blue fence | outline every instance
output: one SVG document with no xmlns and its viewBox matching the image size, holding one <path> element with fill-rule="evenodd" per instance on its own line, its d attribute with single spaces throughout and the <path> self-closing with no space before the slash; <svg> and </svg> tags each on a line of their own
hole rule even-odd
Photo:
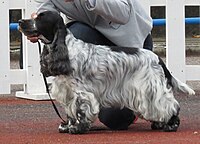
<svg viewBox="0 0 200 144">
<path fill-rule="evenodd" d="M 10 30 L 18 30 L 18 28 L 19 24 L 17 23 L 10 23 L 9 27 L 10 25 Z"/>
<path fill-rule="evenodd" d="M 200 24 L 200 17 L 194 17 L 192 18 L 185 18 L 185 24 Z M 156 26 L 162 26 L 166 25 L 166 20 L 164 19 L 153 19 L 153 25 Z M 10 23 L 10 30 L 17 30 L 18 28 L 18 23 Z"/>
<path fill-rule="evenodd" d="M 194 17 L 192 18 L 185 18 L 185 24 L 200 24 L 200 17 Z M 156 26 L 162 26 L 166 25 L 166 19 L 153 19 L 153 25 Z"/>
</svg>

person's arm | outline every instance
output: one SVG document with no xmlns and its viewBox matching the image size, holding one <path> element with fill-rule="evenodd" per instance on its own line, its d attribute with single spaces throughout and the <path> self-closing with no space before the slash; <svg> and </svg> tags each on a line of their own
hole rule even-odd
<svg viewBox="0 0 200 144">
<path fill-rule="evenodd" d="M 55 6 L 51 1 L 52 0 L 36 0 L 34 1 L 38 4 L 37 7 L 36 13 L 38 14 L 45 11 L 50 11 L 59 12 L 58 8 L 57 10 Z"/>
<path fill-rule="evenodd" d="M 128 22 L 130 15 L 131 8 L 130 5 L 127 0 L 85 0 L 86 2 L 86 6 L 88 9 L 88 10 L 92 11 L 113 22 L 121 24 L 126 24 Z"/>
</svg>

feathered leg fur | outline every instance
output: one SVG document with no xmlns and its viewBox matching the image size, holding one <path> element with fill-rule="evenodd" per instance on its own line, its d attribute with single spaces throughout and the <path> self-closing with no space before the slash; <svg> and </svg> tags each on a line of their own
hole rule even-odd
<svg viewBox="0 0 200 144">
<path fill-rule="evenodd" d="M 96 99 L 92 93 L 81 90 L 78 89 L 74 84 L 74 79 L 70 79 L 70 77 L 65 76 L 61 75 L 56 77 L 52 85 L 52 95 L 57 101 L 61 103 L 65 110 L 68 116 L 68 124 L 66 124 L 62 123 L 59 127 L 59 131 L 62 132 L 67 132 L 75 134 L 79 134 L 87 132 L 90 129 L 91 125 L 97 117 L 99 112 L 99 103 Z"/>
</svg>

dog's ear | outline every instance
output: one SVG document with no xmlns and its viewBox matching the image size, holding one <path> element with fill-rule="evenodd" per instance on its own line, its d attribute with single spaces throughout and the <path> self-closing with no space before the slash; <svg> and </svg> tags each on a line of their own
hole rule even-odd
<svg viewBox="0 0 200 144">
<path fill-rule="evenodd" d="M 51 51 L 50 53 L 51 57 L 49 65 L 49 69 L 51 74 L 55 76 L 56 75 L 67 75 L 71 73 L 72 72 L 72 68 L 71 67 L 68 53 L 68 49 L 65 43 L 65 38 L 67 34 L 67 33 L 62 17 L 58 22 L 55 27 L 55 30 L 54 39 L 51 46 Z"/>
<path fill-rule="evenodd" d="M 48 67 L 49 66 L 50 73 L 54 76 L 59 75 L 69 75 L 72 71 L 72 70 L 68 54 L 68 51 L 66 45 L 62 44 L 60 44 L 56 45 L 53 49 L 53 52 L 52 50 L 50 54 L 51 59 L 50 59 L 49 63 Z"/>
<path fill-rule="evenodd" d="M 65 38 L 67 34 L 67 31 L 63 20 L 61 16 L 59 16 L 59 20 L 58 18 L 56 25 L 54 27 L 54 41 L 53 39 L 52 45 L 60 44 L 61 43 L 65 43 Z"/>
<path fill-rule="evenodd" d="M 43 50 L 40 57 L 40 64 L 41 68 L 40 69 L 41 73 L 45 75 L 46 76 L 51 76 L 48 66 L 49 64 L 48 60 L 49 62 L 49 53 L 48 49 L 46 45 L 44 45 Z"/>
</svg>

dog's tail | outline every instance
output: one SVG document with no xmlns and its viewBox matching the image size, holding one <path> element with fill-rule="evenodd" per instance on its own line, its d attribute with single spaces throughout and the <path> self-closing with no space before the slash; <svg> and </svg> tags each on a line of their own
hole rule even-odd
<svg viewBox="0 0 200 144">
<path fill-rule="evenodd" d="M 176 91 L 180 91 L 184 93 L 188 93 L 190 95 L 195 95 L 195 94 L 194 90 L 190 88 L 187 84 L 184 83 L 172 76 L 171 83 L 173 87 L 174 90 Z"/>
<path fill-rule="evenodd" d="M 173 87 L 173 90 L 178 91 L 180 91 L 184 93 L 188 93 L 190 95 L 195 95 L 194 89 L 193 91 L 188 85 L 184 83 L 172 76 L 172 75 L 169 71 L 164 63 L 160 57 L 159 59 L 159 63 L 162 67 L 165 74 L 165 76 L 168 82 L 167 83 Z"/>
</svg>

